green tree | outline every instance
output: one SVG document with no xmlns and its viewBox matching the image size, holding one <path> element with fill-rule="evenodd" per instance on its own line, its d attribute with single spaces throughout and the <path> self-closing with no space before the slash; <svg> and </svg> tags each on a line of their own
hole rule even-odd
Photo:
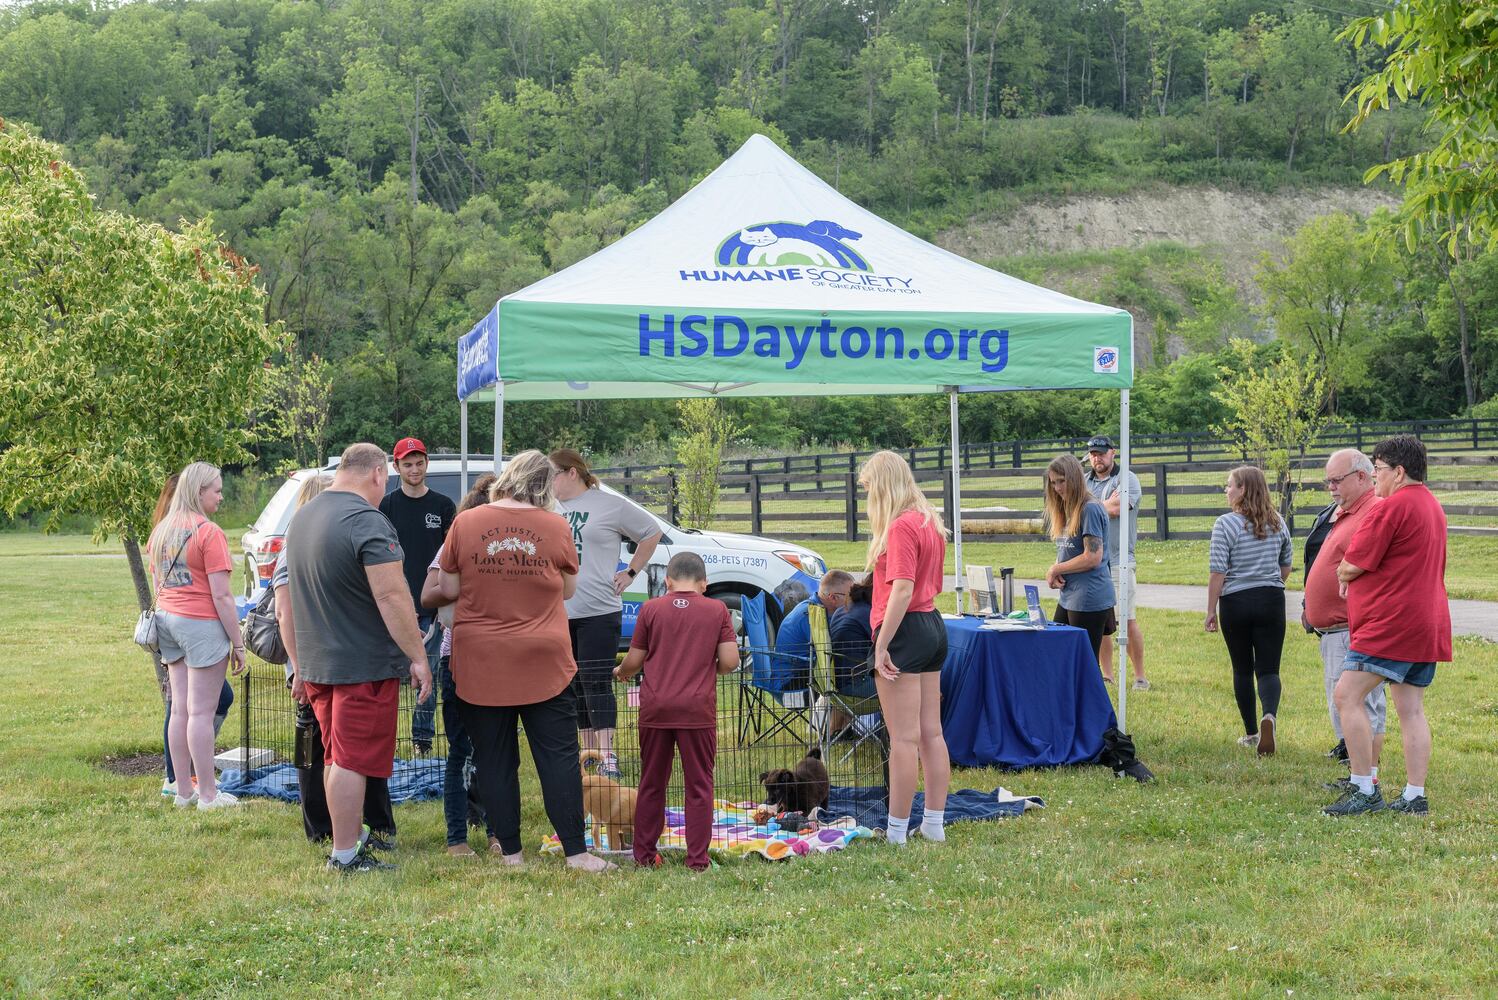
<svg viewBox="0 0 1498 1000">
<path fill-rule="evenodd" d="M 167 475 L 196 460 L 223 464 L 247 461 L 248 415 L 263 390 L 265 361 L 286 345 L 280 330 L 263 322 L 263 294 L 254 281 L 254 270 L 199 223 L 176 233 L 95 207 L 79 172 L 63 161 L 62 148 L 39 139 L 25 126 L 0 121 L 0 341 L 0 508 L 13 516 L 21 510 L 46 511 L 53 527 L 62 515 L 83 515 L 94 521 L 98 538 L 116 532 L 123 540 L 141 608 L 149 606 L 150 592 L 138 542 L 148 534 L 153 505 Z"/>
<path fill-rule="evenodd" d="M 1386 240 L 1380 239 L 1376 226 L 1365 225 L 1344 212 L 1313 219 L 1287 240 L 1283 262 L 1264 253 L 1256 278 L 1265 299 L 1265 313 L 1279 335 L 1309 356 L 1315 367 L 1326 379 L 1326 403 L 1329 413 L 1336 415 L 1339 393 L 1366 377 L 1366 350 L 1369 345 L 1377 300 L 1385 296 L 1394 276 L 1394 261 Z"/>
<path fill-rule="evenodd" d="M 1293 168 L 1297 151 L 1311 128 L 1323 123 L 1336 106 L 1343 82 L 1350 69 L 1350 59 L 1346 47 L 1338 43 L 1327 21 L 1317 13 L 1303 12 L 1262 34 L 1261 39 L 1263 67 L 1258 101 L 1277 124 L 1287 142 L 1286 165 Z"/>
<path fill-rule="evenodd" d="M 712 526 L 719 498 L 719 481 L 724 448 L 736 432 L 733 420 L 722 408 L 714 397 L 680 399 L 677 405 L 682 430 L 675 439 L 676 458 L 680 468 L 678 494 L 683 526 L 706 530 Z"/>
<path fill-rule="evenodd" d="M 1277 359 L 1266 364 L 1253 343 L 1239 339 L 1230 346 L 1232 361 L 1221 366 L 1222 385 L 1213 395 L 1229 412 L 1215 429 L 1221 434 L 1241 438 L 1247 453 L 1262 464 L 1280 495 L 1280 513 L 1288 515 L 1293 498 L 1291 462 L 1304 457 L 1305 451 L 1328 420 L 1324 414 L 1328 381 L 1315 365 L 1283 349 Z"/>
<path fill-rule="evenodd" d="M 1397 0 L 1393 9 L 1353 21 L 1340 36 L 1359 48 L 1368 42 L 1388 49 L 1382 66 L 1359 83 L 1348 96 L 1357 109 L 1347 129 L 1360 129 L 1376 111 L 1389 108 L 1394 101 L 1416 100 L 1427 108 L 1425 134 L 1435 138 L 1428 148 L 1380 164 L 1367 171 L 1366 182 L 1383 175 L 1405 186 L 1406 239 L 1413 250 L 1421 231 L 1429 228 L 1455 255 L 1462 240 L 1469 236 L 1491 249 L 1498 245 L 1498 153 L 1494 141 L 1498 126 L 1498 6 L 1488 0 Z"/>
</svg>

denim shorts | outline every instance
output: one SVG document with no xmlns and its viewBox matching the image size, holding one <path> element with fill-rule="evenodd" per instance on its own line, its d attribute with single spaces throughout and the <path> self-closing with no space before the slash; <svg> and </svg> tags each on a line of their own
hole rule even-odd
<svg viewBox="0 0 1498 1000">
<path fill-rule="evenodd" d="M 1344 670 L 1358 670 L 1384 677 L 1393 683 L 1422 687 L 1427 687 L 1433 682 L 1436 666 L 1435 662 L 1404 662 L 1360 653 L 1354 650 L 1347 653 L 1344 663 Z"/>
<path fill-rule="evenodd" d="M 217 665 L 228 657 L 232 645 L 219 618 L 207 619 L 192 618 L 157 610 L 159 647 L 162 661 L 169 664 L 184 660 L 189 668 L 205 668 Z"/>
</svg>

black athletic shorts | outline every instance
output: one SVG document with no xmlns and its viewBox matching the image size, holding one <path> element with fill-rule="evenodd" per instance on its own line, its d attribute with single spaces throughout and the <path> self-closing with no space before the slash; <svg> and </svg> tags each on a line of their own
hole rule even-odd
<svg viewBox="0 0 1498 1000">
<path fill-rule="evenodd" d="M 622 611 L 608 614 L 570 619 L 569 626 L 574 656 L 578 669 L 572 681 L 572 689 L 576 698 L 579 729 L 612 729 L 616 727 L 617 709 L 612 672 L 616 664 L 622 625 Z"/>
<path fill-rule="evenodd" d="M 1111 608 L 1100 611 L 1076 611 L 1057 606 L 1053 618 L 1056 623 L 1082 628 L 1087 631 L 1095 658 L 1099 656 L 1104 637 L 1117 632 L 1117 621 L 1115 609 Z"/>
<path fill-rule="evenodd" d="M 907 612 L 889 644 L 890 659 L 901 674 L 917 674 L 940 671 L 946 659 L 948 639 L 945 624 L 940 612 L 933 610 L 924 612 Z M 876 643 L 879 635 L 877 630 L 875 636 Z"/>
</svg>

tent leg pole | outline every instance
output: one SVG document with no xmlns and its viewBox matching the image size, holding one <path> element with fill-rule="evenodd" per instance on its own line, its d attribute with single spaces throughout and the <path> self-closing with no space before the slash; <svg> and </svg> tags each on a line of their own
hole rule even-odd
<svg viewBox="0 0 1498 1000">
<path fill-rule="evenodd" d="M 1130 581 L 1132 565 L 1129 541 L 1133 536 L 1135 514 L 1128 501 L 1128 491 L 1130 455 L 1130 391 L 1124 388 L 1121 392 L 1120 413 L 1120 494 L 1122 498 L 1120 509 L 1119 593 L 1117 603 L 1120 618 L 1115 636 L 1117 644 L 1115 672 L 1118 694 L 1118 726 L 1120 731 L 1127 733 L 1127 700 L 1131 674 L 1131 667 L 1128 657 L 1128 623 L 1133 609 L 1133 596 Z"/>
<path fill-rule="evenodd" d="M 494 455 L 493 472 L 498 475 L 503 454 L 504 408 L 503 381 L 496 381 L 495 386 L 494 443 Z"/>
<path fill-rule="evenodd" d="M 958 393 L 954 388 L 949 394 L 949 400 L 952 458 L 951 465 L 953 508 L 949 515 L 954 541 L 954 556 L 956 611 L 959 615 L 964 613 L 965 575 L 963 557 L 963 543 L 961 517 L 961 473 Z"/>
<path fill-rule="evenodd" d="M 468 491 L 468 454 L 469 450 L 468 433 L 468 413 L 467 402 L 464 398 L 460 403 L 460 481 L 462 494 L 466 495 Z"/>
</svg>

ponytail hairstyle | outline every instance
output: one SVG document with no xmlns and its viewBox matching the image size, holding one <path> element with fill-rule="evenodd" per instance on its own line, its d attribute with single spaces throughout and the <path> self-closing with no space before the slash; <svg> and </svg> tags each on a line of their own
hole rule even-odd
<svg viewBox="0 0 1498 1000">
<path fill-rule="evenodd" d="M 599 480 L 592 474 L 586 461 L 580 453 L 575 450 L 567 448 L 553 450 L 548 457 L 550 461 L 561 473 L 571 469 L 576 471 L 579 479 L 587 489 L 596 488 L 599 484 Z"/>
<path fill-rule="evenodd" d="M 901 515 L 910 511 L 918 511 L 926 525 L 933 525 L 945 535 L 946 530 L 942 517 L 921 491 L 907 462 L 893 451 L 884 450 L 875 453 L 865 462 L 859 474 L 859 483 L 866 489 L 868 496 L 868 511 L 871 533 L 867 554 L 867 568 L 872 570 L 878 559 L 886 550 L 890 526 Z"/>
</svg>

